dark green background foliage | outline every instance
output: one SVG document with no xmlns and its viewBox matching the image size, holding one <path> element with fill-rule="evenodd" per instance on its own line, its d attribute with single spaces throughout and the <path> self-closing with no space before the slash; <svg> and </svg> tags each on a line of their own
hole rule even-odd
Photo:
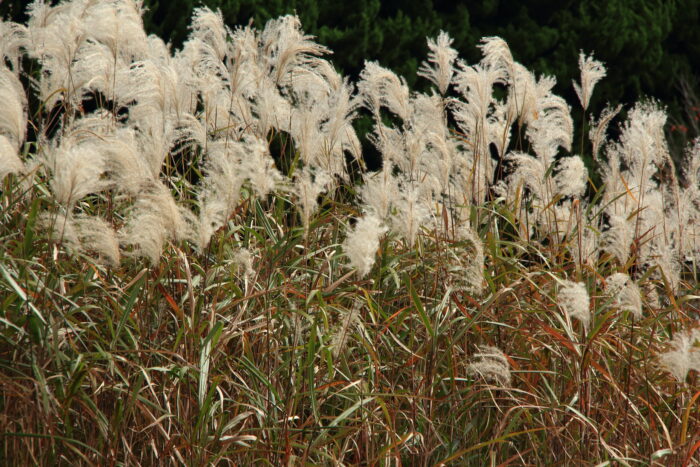
<svg viewBox="0 0 700 467">
<path fill-rule="evenodd" d="M 374 60 L 404 76 L 413 89 L 423 90 L 428 84 L 414 73 L 427 52 L 426 36 L 435 37 L 440 30 L 446 30 L 454 39 L 454 46 L 468 63 L 476 63 L 481 56 L 477 46 L 482 36 L 496 35 L 503 37 L 509 44 L 516 60 L 538 73 L 552 74 L 558 78 L 558 92 L 572 103 L 577 102 L 570 81 L 578 78 L 578 50 L 590 53 L 607 65 L 609 75 L 596 87 L 590 110 L 597 114 L 607 102 L 630 104 L 645 96 L 652 96 L 668 106 L 672 122 L 694 128 L 698 69 L 694 64 L 700 63 L 700 5 L 697 0 L 619 0 L 597 1 L 553 0 L 487 0 L 468 2 L 457 2 L 446 0 L 178 0 L 144 0 L 146 30 L 179 47 L 186 38 L 193 8 L 203 5 L 220 10 L 229 26 L 251 23 L 261 28 L 268 19 L 295 12 L 300 16 L 304 29 L 333 51 L 333 63 L 346 74 L 357 76 L 365 60 Z M 26 2 L 4 2 L 0 3 L 0 16 L 22 21 Z"/>
<path fill-rule="evenodd" d="M 454 46 L 468 63 L 475 63 L 481 57 L 477 45 L 482 36 L 499 35 L 508 42 L 516 59 L 536 72 L 556 75 L 559 82 L 559 93 L 575 100 L 570 81 L 578 76 L 578 51 L 592 52 L 608 66 L 608 77 L 599 84 L 592 103 L 594 112 L 606 103 L 630 103 L 645 95 L 661 99 L 675 115 L 682 110 L 684 98 L 678 87 L 682 81 L 694 82 L 694 63 L 700 63 L 700 30 L 696 26 L 700 19 L 700 2 L 693 0 L 617 0 L 609 1 L 541 0 L 488 0 L 469 2 L 438 0 L 362 0 L 350 2 L 341 0 L 147 0 L 146 29 L 172 41 L 178 47 L 186 37 L 190 14 L 194 7 L 201 4 L 220 9 L 228 25 L 246 24 L 251 18 L 259 27 L 268 19 L 287 13 L 297 12 L 305 30 L 334 51 L 333 63 L 345 73 L 355 75 L 361 70 L 364 60 L 376 60 L 404 76 L 412 88 L 425 86 L 424 80 L 416 78 L 415 71 L 427 53 L 426 36 L 434 37 L 442 28 L 454 38 Z"/>
</svg>

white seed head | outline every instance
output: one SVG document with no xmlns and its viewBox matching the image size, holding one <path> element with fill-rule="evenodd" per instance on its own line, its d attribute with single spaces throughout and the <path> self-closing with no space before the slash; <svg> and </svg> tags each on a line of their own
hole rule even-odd
<svg viewBox="0 0 700 467">
<path fill-rule="evenodd" d="M 478 295 L 483 290 L 484 278 L 484 258 L 483 243 L 475 231 L 465 222 L 458 227 L 456 233 L 456 243 L 446 250 L 448 261 L 448 271 L 451 285 L 457 290 L 464 290 Z"/>
<path fill-rule="evenodd" d="M 4 135 L 0 135 L 0 183 L 8 174 L 18 174 L 24 172 L 24 165 L 18 156 L 15 148 Z"/>
<path fill-rule="evenodd" d="M 379 239 L 387 230 L 378 217 L 373 214 L 367 214 L 358 220 L 356 225 L 349 233 L 343 245 L 343 249 L 350 260 L 350 266 L 356 268 L 360 277 L 366 276 L 370 271 L 375 261 L 375 255 L 379 247 Z"/>
<path fill-rule="evenodd" d="M 28 43 L 27 34 L 27 28 L 23 25 L 11 22 L 6 22 L 0 19 L 0 63 L 6 59 L 12 64 L 13 70 L 16 74 L 19 73 L 19 63 L 22 53 L 21 49 L 27 47 Z"/>
<path fill-rule="evenodd" d="M 555 182 L 559 193 L 563 196 L 580 197 L 585 193 L 588 173 L 582 159 L 578 156 L 573 156 L 560 159 L 557 168 L 558 172 L 555 178 Z"/>
<path fill-rule="evenodd" d="M 365 105 L 368 109 L 378 115 L 381 107 L 384 107 L 405 121 L 409 118 L 411 112 L 410 107 L 409 90 L 404 79 L 399 77 L 391 71 L 385 68 L 381 67 L 377 62 L 365 62 L 365 66 L 360 75 L 360 81 L 358 84 L 358 89 Z"/>
<path fill-rule="evenodd" d="M 627 274 L 621 273 L 615 273 L 605 279 L 605 290 L 613 299 L 613 305 L 621 311 L 629 311 L 637 319 L 642 319 L 642 306 L 641 291 L 637 285 Z"/>
<path fill-rule="evenodd" d="M 120 233 L 121 242 L 124 246 L 133 248 L 129 256 L 146 257 L 153 265 L 158 263 L 166 242 L 171 241 L 196 240 L 195 229 L 197 221 L 191 211 L 177 204 L 169 190 L 161 182 L 153 182 L 143 187 L 142 192 L 127 214 L 128 219 L 126 224 Z"/>
<path fill-rule="evenodd" d="M 417 74 L 428 79 L 438 87 L 440 93 L 444 95 L 450 83 L 453 73 L 453 66 L 458 54 L 456 50 L 450 47 L 453 41 L 446 32 L 441 30 L 436 40 L 428 38 L 428 47 L 430 51 L 428 55 L 428 63 L 423 62 Z"/>
<path fill-rule="evenodd" d="M 416 186 L 404 186 L 400 188 L 399 197 L 395 203 L 396 211 L 391 218 L 391 229 L 405 239 L 407 245 L 413 246 L 421 229 L 430 218 L 431 212 L 420 195 L 420 188 Z"/>
<path fill-rule="evenodd" d="M 601 240 L 601 249 L 616 257 L 621 264 L 625 264 L 629 257 L 630 249 L 634 233 L 634 227 L 633 223 L 629 222 L 625 217 L 617 215 L 611 215 L 609 218 L 609 228 L 603 232 Z"/>
<path fill-rule="evenodd" d="M 0 102 L 2 102 L 2 106 L 0 106 L 0 136 L 5 136 L 15 149 L 19 150 L 24 141 L 26 133 L 27 117 L 27 99 L 23 88 L 17 76 L 0 63 Z"/>
<path fill-rule="evenodd" d="M 364 184 L 360 189 L 360 195 L 366 207 L 372 210 L 380 219 L 387 219 L 389 215 L 392 204 L 398 198 L 399 190 L 396 178 L 391 174 L 391 170 L 384 168 L 379 172 L 375 173 L 369 173 L 364 175 Z"/>
<path fill-rule="evenodd" d="M 700 371 L 700 329 L 695 329 L 683 332 L 678 332 L 670 342 L 670 350 L 660 355 L 658 359 L 662 368 L 670 373 L 680 382 L 685 381 L 687 374 L 690 370 Z"/>
<path fill-rule="evenodd" d="M 598 81 L 606 75 L 606 70 L 602 63 L 599 61 L 594 60 L 592 55 L 587 57 L 582 51 L 579 57 L 579 66 L 581 73 L 581 80 L 580 84 L 574 82 L 573 84 L 577 95 L 584 109 L 587 109 L 594 87 Z"/>
<path fill-rule="evenodd" d="M 295 191 L 298 197 L 299 208 L 301 212 L 304 229 L 308 232 L 309 224 L 311 217 L 318 207 L 318 198 L 321 193 L 325 192 L 332 182 L 330 177 L 324 170 L 314 170 L 304 167 L 301 171 L 296 174 L 294 179 Z"/>
<path fill-rule="evenodd" d="M 467 374 L 480 376 L 485 380 L 496 384 L 505 387 L 509 385 L 511 380 L 510 366 L 504 353 L 496 347 L 483 345 L 477 347 L 478 351 L 473 356 L 474 361 L 468 364 L 467 369 Z"/>
<path fill-rule="evenodd" d="M 234 262 L 243 273 L 245 277 L 252 278 L 255 274 L 255 270 L 253 266 L 254 256 L 253 252 L 248 249 L 244 248 L 240 248 L 234 253 L 233 258 Z"/>
<path fill-rule="evenodd" d="M 580 282 L 575 282 L 564 280 L 557 294 L 558 305 L 571 317 L 580 321 L 586 330 L 590 327 L 591 313 L 589 307 L 589 295 L 584 283 Z"/>
<path fill-rule="evenodd" d="M 71 254 L 88 253 L 97 254 L 98 263 L 117 267 L 120 261 L 119 244 L 116 233 L 110 224 L 102 218 L 82 214 L 77 216 L 67 215 L 62 211 L 55 214 L 43 213 L 39 219 L 39 226 L 44 229 L 51 230 L 50 234 L 53 241 L 62 244 Z"/>
</svg>

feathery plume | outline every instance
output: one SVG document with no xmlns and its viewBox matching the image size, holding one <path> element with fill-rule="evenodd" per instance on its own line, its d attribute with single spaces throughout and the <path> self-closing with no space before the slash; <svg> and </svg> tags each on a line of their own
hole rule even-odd
<svg viewBox="0 0 700 467">
<path fill-rule="evenodd" d="M 255 270 L 253 266 L 254 255 L 249 249 L 241 248 L 237 249 L 233 256 L 233 260 L 236 265 L 246 278 L 252 278 L 255 274 Z"/>
<path fill-rule="evenodd" d="M 0 135 L 0 181 L 1 183 L 8 174 L 18 174 L 24 172 L 24 165 L 16 153 L 15 149 L 8 139 L 4 135 Z"/>
<path fill-rule="evenodd" d="M 473 203 L 481 203 L 486 199 L 489 185 L 493 182 L 495 162 L 491 154 L 491 145 L 496 145 L 499 157 L 504 153 L 510 134 L 511 115 L 509 115 L 508 106 L 494 98 L 493 87 L 497 84 L 507 85 L 510 77 L 514 72 L 514 63 L 508 47 L 502 39 L 495 37 L 483 38 L 480 47 L 485 55 L 480 64 L 469 66 L 464 61 L 458 60 L 453 82 L 458 93 L 464 98 L 449 101 L 453 116 L 466 140 L 472 142 L 467 163 L 469 172 L 467 183 Z"/>
<path fill-rule="evenodd" d="M 634 188 L 644 191 L 656 170 L 653 166 L 659 166 L 666 160 L 667 147 L 664 137 L 664 127 L 667 117 L 665 111 L 653 102 L 640 102 L 629 113 L 627 122 L 623 125 L 620 140 L 612 149 L 618 152 L 621 160 L 628 168 L 630 176 L 626 177 L 629 183 L 638 183 L 642 186 Z M 636 195 L 634 189 L 632 193 Z"/>
<path fill-rule="evenodd" d="M 513 68 L 513 60 L 509 49 L 505 41 L 497 37 L 484 37 L 479 46 L 484 55 L 480 64 L 469 66 L 464 61 L 458 60 L 458 69 L 455 74 L 454 81 L 457 91 L 465 97 L 466 103 L 454 102 L 465 106 L 463 110 L 477 120 L 469 123 L 481 126 L 490 113 L 490 108 L 493 101 L 493 85 L 498 84 L 508 84 L 509 77 Z"/>
<path fill-rule="evenodd" d="M 584 110 L 587 109 L 594 87 L 598 81 L 606 75 L 606 70 L 602 63 L 599 61 L 594 60 L 592 55 L 586 57 L 582 51 L 579 56 L 579 66 L 581 73 L 581 79 L 580 84 L 573 82 L 575 90 Z"/>
<path fill-rule="evenodd" d="M 627 274 L 621 273 L 615 273 L 606 278 L 605 283 L 605 290 L 613 299 L 613 306 L 617 307 L 620 311 L 629 311 L 637 319 L 642 319 L 642 304 L 641 291 L 637 285 Z"/>
<path fill-rule="evenodd" d="M 230 32 L 224 23 L 222 14 L 220 10 L 213 11 L 206 7 L 194 9 L 191 28 L 192 30 L 191 38 L 198 40 L 205 44 L 208 44 L 218 60 L 223 61 L 228 49 L 227 38 Z"/>
<path fill-rule="evenodd" d="M 591 319 L 591 315 L 589 307 L 589 295 L 584 283 L 580 282 L 574 282 L 567 280 L 563 280 L 558 292 L 557 297 L 558 304 L 567 315 L 580 321 L 583 325 L 585 330 L 588 330 Z"/>
<path fill-rule="evenodd" d="M 603 165 L 603 176 L 606 186 L 602 202 L 609 217 L 610 229 L 604 233 L 605 247 L 622 261 L 627 261 L 632 238 L 644 238 L 637 251 L 638 263 L 644 268 L 658 267 L 654 274 L 662 274 L 670 283 L 671 288 L 675 290 L 680 280 L 680 256 L 679 245 L 674 240 L 682 240 L 678 203 L 682 202 L 664 134 L 666 114 L 655 102 L 643 102 L 636 105 L 630 112 L 628 121 L 623 125 L 619 142 L 607 145 L 607 163 Z M 668 180 L 664 181 L 662 170 L 665 166 L 669 168 Z"/>
<path fill-rule="evenodd" d="M 185 208 L 177 205 L 170 192 L 162 183 L 155 181 L 144 186 L 140 195 L 127 214 L 127 223 L 120 232 L 121 242 L 125 247 L 132 248 L 128 255 L 147 258 L 153 265 L 158 263 L 166 241 L 195 240 L 195 227 L 197 223 L 192 213 Z"/>
<path fill-rule="evenodd" d="M 543 160 L 547 167 L 551 164 L 560 147 L 570 152 L 573 139 L 573 121 L 570 114 L 570 108 L 564 99 L 559 96 L 554 95 L 551 91 L 557 81 L 552 77 L 541 77 L 537 84 L 537 118 L 531 122 L 527 129 L 526 135 L 531 142 L 535 153 Z"/>
<path fill-rule="evenodd" d="M 379 117 L 380 108 L 384 107 L 405 121 L 410 117 L 411 112 L 410 107 L 409 91 L 404 79 L 399 77 L 391 71 L 382 67 L 377 62 L 367 61 L 361 73 L 358 88 L 360 94 L 366 107 L 375 114 L 375 121 L 382 122 Z"/>
<path fill-rule="evenodd" d="M 685 381 L 687 374 L 691 369 L 700 372 L 700 329 L 693 329 L 682 332 L 678 332 L 673 338 L 670 343 L 670 349 L 658 356 L 658 360 L 662 368 L 670 373 L 680 382 Z"/>
<path fill-rule="evenodd" d="M 514 61 L 513 66 L 513 75 L 508 89 L 507 106 L 511 122 L 517 117 L 520 125 L 526 124 L 528 125 L 537 118 L 537 102 L 538 94 L 537 81 L 534 74 L 520 64 Z"/>
<path fill-rule="evenodd" d="M 634 225 L 623 216 L 611 215 L 608 220 L 609 227 L 603 231 L 601 238 L 601 249 L 616 257 L 621 264 L 625 264 L 629 258 L 630 250 L 634 234 Z"/>
<path fill-rule="evenodd" d="M 500 68 L 493 68 L 479 64 L 471 66 L 460 60 L 457 64 L 457 70 L 453 80 L 459 93 L 463 95 L 466 102 L 458 101 L 453 101 L 457 112 L 462 115 L 460 119 L 465 127 L 482 126 L 490 114 L 491 106 L 493 102 L 493 85 L 498 84 L 507 84 L 505 71 Z"/>
<path fill-rule="evenodd" d="M 321 162 L 323 157 L 323 146 L 322 136 L 319 130 L 321 120 L 320 116 L 323 112 L 322 108 L 320 113 L 310 107 L 295 107 L 292 111 L 290 132 L 294 140 L 295 146 L 298 150 L 302 160 L 305 166 L 321 166 Z"/>
<path fill-rule="evenodd" d="M 87 10 L 84 14 L 84 21 L 87 27 L 85 32 L 90 39 L 107 46 L 113 59 L 120 59 L 127 63 L 145 59 L 148 55 L 148 45 L 141 17 L 143 13 L 141 0 L 113 0 L 111 1 L 93 2 L 89 4 Z"/>
<path fill-rule="evenodd" d="M 520 188 L 527 188 L 533 198 L 538 199 L 540 206 L 545 206 L 554 194 L 546 176 L 549 168 L 542 159 L 526 153 L 520 152 L 511 152 L 504 158 L 513 165 L 513 171 L 506 179 L 508 191 L 509 195 L 514 197 L 515 191 Z"/>
<path fill-rule="evenodd" d="M 343 250 L 350 260 L 350 266 L 356 269 L 359 276 L 364 277 L 369 273 L 375 261 L 375 255 L 379 247 L 379 238 L 388 230 L 374 214 L 366 214 L 359 219 L 354 227 L 348 234 L 343 246 Z"/>
<path fill-rule="evenodd" d="M 686 151 L 682 172 L 685 180 L 685 187 L 681 192 L 677 214 L 679 216 L 678 225 L 682 226 L 677 232 L 678 238 L 676 242 L 679 246 L 681 257 L 686 261 L 700 262 L 700 138 L 696 138 Z"/>
<path fill-rule="evenodd" d="M 120 259 L 119 244 L 116 233 L 110 224 L 102 218 L 86 215 L 73 216 L 62 211 L 55 214 L 42 213 L 38 221 L 40 227 L 44 229 L 51 229 L 50 235 L 52 240 L 63 245 L 71 254 L 90 253 L 96 253 L 98 262 L 106 265 L 115 267 L 119 265 Z"/>
<path fill-rule="evenodd" d="M 657 266 L 654 276 L 665 280 L 672 291 L 676 294 L 681 278 L 681 267 L 677 245 L 672 245 L 663 239 L 663 233 L 659 233 L 640 248 L 639 259 L 641 263 L 647 267 Z"/>
<path fill-rule="evenodd" d="M 301 171 L 296 174 L 294 180 L 296 193 L 298 197 L 299 208 L 301 211 L 304 230 L 308 233 L 310 218 L 315 211 L 318 205 L 318 196 L 322 193 L 329 187 L 332 181 L 326 172 L 322 170 L 312 170 L 305 166 Z"/>
<path fill-rule="evenodd" d="M 70 74 L 78 55 L 78 51 L 88 38 L 87 25 L 83 20 L 87 2 L 62 3 L 53 7 L 43 1 L 37 0 L 28 6 L 29 21 L 28 25 L 29 35 L 28 55 L 37 59 L 42 66 L 42 73 L 38 83 L 39 97 L 47 110 L 53 108 L 56 103 L 64 101 L 77 105 L 82 96 L 77 91 L 85 85 Z"/>
<path fill-rule="evenodd" d="M 468 364 L 467 369 L 467 374 L 480 376 L 485 380 L 496 384 L 500 386 L 505 387 L 509 385 L 511 381 L 510 365 L 504 353 L 499 348 L 492 346 L 482 345 L 477 347 L 477 352 L 471 357 L 476 360 Z"/>
<path fill-rule="evenodd" d="M 507 81 L 512 72 L 514 61 L 510 50 L 507 44 L 502 38 L 495 36 L 491 36 L 482 38 L 478 47 L 481 49 L 483 56 L 482 63 L 493 71 L 500 73 L 500 80 Z"/>
<path fill-rule="evenodd" d="M 103 111 L 73 121 L 66 127 L 64 136 L 57 145 L 53 142 L 41 159 L 52 174 L 50 183 L 57 201 L 67 207 L 75 203 L 87 195 L 115 188 L 122 192 L 134 194 L 138 192 L 144 182 L 155 179 L 141 153 L 138 146 L 137 135 L 134 130 L 123 127 L 114 128 L 114 124 L 110 113 Z"/>
<path fill-rule="evenodd" d="M 364 184 L 360 189 L 360 195 L 365 206 L 372 212 L 381 219 L 387 219 L 393 202 L 398 199 L 399 189 L 396 178 L 392 175 L 390 170 L 385 167 L 380 172 L 363 174 Z"/>
<path fill-rule="evenodd" d="M 429 80 L 438 87 L 440 94 L 445 94 L 450 83 L 454 71 L 453 66 L 458 54 L 456 50 L 450 47 L 454 40 L 445 32 L 441 30 L 436 40 L 429 38 L 427 39 L 428 47 L 430 51 L 428 55 L 428 62 L 423 62 L 420 67 L 417 74 Z"/>
<path fill-rule="evenodd" d="M 75 217 L 75 224 L 82 250 L 97 253 L 99 262 L 115 267 L 119 265 L 120 259 L 119 244 L 116 233 L 110 224 L 105 220 L 99 217 L 84 215 L 80 215 Z"/>
<path fill-rule="evenodd" d="M 253 137 L 245 137 L 239 145 L 239 161 L 240 165 L 239 169 L 241 173 L 250 183 L 256 194 L 259 198 L 264 198 L 284 181 L 284 177 L 277 169 L 265 142 Z"/>
<path fill-rule="evenodd" d="M 27 99 L 23 88 L 17 76 L 0 63 L 0 102 L 2 102 L 0 109 L 0 136 L 5 136 L 17 152 L 25 140 L 27 120 Z"/>
<path fill-rule="evenodd" d="M 278 84 L 288 75 L 289 71 L 298 65 L 305 65 L 312 61 L 312 56 L 320 55 L 330 52 L 327 48 L 312 41 L 312 36 L 304 35 L 301 26 L 299 18 L 292 15 L 288 15 L 267 22 L 261 36 L 262 48 L 265 52 L 273 81 Z"/>
<path fill-rule="evenodd" d="M 272 128 L 288 132 L 291 130 L 290 123 L 292 112 L 292 106 L 280 93 L 276 85 L 268 78 L 261 78 L 260 82 L 254 94 L 252 107 L 258 116 L 257 124 L 259 137 L 266 137 Z"/>
<path fill-rule="evenodd" d="M 50 185 L 57 201 L 65 207 L 69 208 L 78 201 L 88 194 L 101 192 L 112 186 L 111 182 L 103 177 L 106 167 L 104 156 L 95 145 L 86 144 L 65 144 L 60 147 L 50 149 L 45 158 L 46 165 L 52 172 L 52 177 L 50 181 Z"/>
<path fill-rule="evenodd" d="M 201 190 L 198 194 L 200 213 L 199 249 L 203 249 L 208 245 L 213 233 L 225 224 L 239 201 L 241 188 L 245 180 L 245 174 L 241 170 L 241 161 L 245 156 L 246 148 L 245 143 L 220 141 L 212 141 L 208 144 L 204 167 L 204 176 Z"/>
<path fill-rule="evenodd" d="M 588 173 L 582 159 L 579 156 L 575 155 L 570 157 L 566 157 L 559 160 L 556 169 L 555 181 L 558 193 L 564 196 L 568 196 L 578 198 L 584 194 L 586 187 Z"/>
<path fill-rule="evenodd" d="M 594 120 L 593 115 L 591 118 L 589 136 L 592 146 L 592 152 L 594 159 L 598 159 L 599 152 L 603 142 L 605 139 L 605 135 L 610 122 L 620 111 L 623 108 L 621 104 L 614 108 L 607 106 L 602 112 L 598 120 Z"/>
<path fill-rule="evenodd" d="M 484 275 L 484 254 L 483 243 L 475 231 L 469 226 L 468 222 L 463 222 L 456 230 L 456 234 L 455 243 L 449 248 L 446 251 L 449 257 L 449 262 L 448 271 L 451 283 L 456 290 L 464 290 L 475 294 L 479 294 L 483 291 Z"/>
<path fill-rule="evenodd" d="M 420 197 L 420 187 L 407 185 L 399 187 L 399 196 L 395 203 L 396 212 L 391 216 L 391 230 L 403 237 L 409 247 L 414 245 L 418 234 L 421 228 L 425 226 L 425 222 L 429 220 L 431 212 Z"/>
<path fill-rule="evenodd" d="M 28 47 L 28 41 L 27 36 L 28 32 L 27 28 L 23 25 L 11 22 L 5 22 L 0 17 L 0 63 L 4 63 L 5 59 L 12 64 L 12 69 L 15 74 L 19 74 L 20 70 L 20 58 L 22 54 L 22 49 Z"/>
</svg>

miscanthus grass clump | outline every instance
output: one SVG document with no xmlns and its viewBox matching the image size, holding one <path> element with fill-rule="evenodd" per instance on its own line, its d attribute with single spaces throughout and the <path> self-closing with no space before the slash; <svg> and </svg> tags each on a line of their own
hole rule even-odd
<svg viewBox="0 0 700 467">
<path fill-rule="evenodd" d="M 425 94 L 410 90 L 402 76 L 368 60 L 356 80 L 343 76 L 333 65 L 331 51 L 304 33 L 297 16 L 283 16 L 258 27 L 229 25 L 218 11 L 196 9 L 184 47 L 177 49 L 142 30 L 143 3 L 133 0 L 30 2 L 27 24 L 0 23 L 0 464 L 447 465 L 697 464 L 699 452 L 697 296 L 700 142 L 676 156 L 667 149 L 664 106 L 652 100 L 595 113 L 595 84 L 606 76 L 606 66 L 582 51 L 574 104 L 555 94 L 555 77 L 534 75 L 518 62 L 500 37 L 483 38 L 479 63 L 464 62 L 446 31 L 428 39 L 419 74 L 433 86 Z M 381 155 L 381 168 L 367 171 L 354 121 L 361 115 L 373 123 L 367 139 Z M 572 114 L 583 118 L 582 134 L 575 131 Z M 603 182 L 594 186 L 587 165 Z"/>
</svg>

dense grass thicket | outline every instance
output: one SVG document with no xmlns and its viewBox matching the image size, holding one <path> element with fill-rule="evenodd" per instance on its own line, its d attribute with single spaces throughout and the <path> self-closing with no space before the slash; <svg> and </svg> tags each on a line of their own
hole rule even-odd
<svg viewBox="0 0 700 467">
<path fill-rule="evenodd" d="M 412 92 L 401 77 L 371 61 L 355 83 L 341 77 L 326 58 L 330 51 L 304 34 L 296 16 L 280 17 L 261 28 L 225 26 L 219 13 L 199 8 L 192 19 L 190 37 L 179 51 L 144 33 L 139 0 L 72 0 L 53 5 L 38 0 L 29 5 L 29 24 L 0 23 L 0 464 L 187 465 L 700 465 L 700 336 L 696 264 L 700 258 L 700 141 L 689 146 L 677 168 L 665 138 L 666 115 L 659 102 L 639 102 L 619 121 L 620 107 L 589 116 L 586 111 L 595 84 L 607 74 L 603 64 L 582 52 L 574 108 L 553 93 L 554 77 L 535 76 L 514 60 L 506 43 L 495 36 L 481 40 L 482 60 L 474 65 L 460 60 L 447 32 L 428 39 L 429 53 L 418 74 L 433 85 L 430 94 Z M 368 140 L 383 160 L 378 172 L 365 169 L 366 142 L 356 134 L 353 121 L 361 116 L 374 122 Z M 573 128 L 572 112 L 583 116 L 584 128 Z"/>
</svg>

